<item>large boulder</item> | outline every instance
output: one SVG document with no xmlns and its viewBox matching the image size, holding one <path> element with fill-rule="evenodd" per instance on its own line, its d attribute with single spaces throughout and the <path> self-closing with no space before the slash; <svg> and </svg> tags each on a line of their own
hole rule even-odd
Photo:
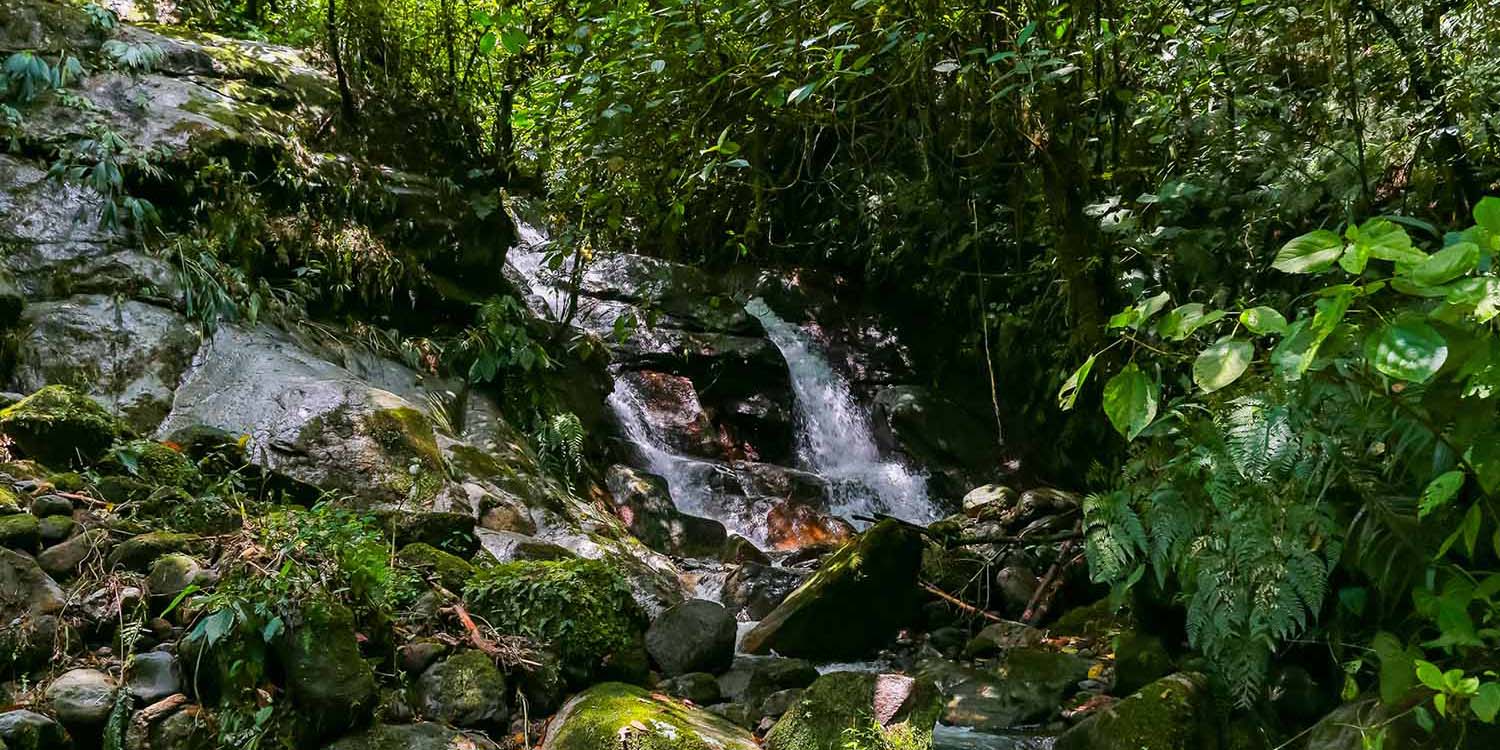
<svg viewBox="0 0 1500 750">
<path fill-rule="evenodd" d="M 848 746 L 851 732 L 863 737 L 861 745 L 913 747 L 927 746 L 938 718 L 940 705 L 937 690 L 927 681 L 905 675 L 858 672 L 833 672 L 822 676 L 802 693 L 796 703 L 782 715 L 765 737 L 764 745 L 767 750 L 841 750 Z M 880 741 L 894 736 L 905 740 L 887 743 Z"/>
<path fill-rule="evenodd" d="M 418 723 L 406 725 L 379 725 L 363 732 L 352 734 L 326 746 L 323 750 L 498 750 L 499 746 L 489 740 L 481 734 L 470 734 L 435 723 Z"/>
<path fill-rule="evenodd" d="M 799 659 L 764 656 L 736 656 L 730 670 L 718 678 L 719 691 L 725 700 L 747 706 L 756 707 L 772 694 L 789 689 L 805 688 L 819 678 L 818 670 L 809 662 Z"/>
<path fill-rule="evenodd" d="M 964 726 L 987 732 L 1002 731 L 1023 725 L 1045 722 L 1057 712 L 1065 697 L 1076 691 L 1078 682 L 1088 677 L 1089 663 L 1079 657 L 1038 648 L 1018 648 L 1010 651 L 995 670 L 970 667 L 942 659 L 931 659 L 921 664 L 917 675 L 936 684 L 943 697 L 943 722 L 949 725 Z"/>
<path fill-rule="evenodd" d="M 66 386 L 52 385 L 43 388 L 0 412 L 0 430 L 10 437 L 26 456 L 49 466 L 62 467 L 91 462 L 101 457 L 119 435 L 119 425 L 111 414 L 92 399 Z"/>
<path fill-rule="evenodd" d="M 631 371 L 620 375 L 612 398 L 622 403 L 620 408 L 639 421 L 640 427 L 652 437 L 684 455 L 713 459 L 725 457 L 725 448 L 718 431 L 701 403 L 693 381 L 685 376 L 653 371 Z M 626 431 L 630 432 L 632 425 L 626 424 Z"/>
<path fill-rule="evenodd" d="M 24 393 L 52 384 L 70 385 L 95 398 L 137 432 L 150 433 L 171 409 L 173 391 L 201 342 L 197 327 L 171 309 L 119 297 L 94 294 L 29 305 L 23 315 L 24 334 L 20 339 L 9 387 Z"/>
<path fill-rule="evenodd" d="M 729 668 L 733 660 L 737 628 L 737 619 L 719 603 L 694 598 L 668 609 L 653 622 L 646 632 L 646 648 L 651 657 L 667 676 L 676 676 L 694 672 L 719 673 Z"/>
<path fill-rule="evenodd" d="M 883 448 L 899 452 L 931 474 L 934 490 L 940 495 L 956 498 L 962 496 L 970 488 L 991 478 L 1002 461 L 993 417 L 984 411 L 953 402 L 919 386 L 898 385 L 882 388 L 874 397 L 871 415 L 876 438 Z"/>
<path fill-rule="evenodd" d="M 749 621 L 761 621 L 768 615 L 809 577 L 809 573 L 805 570 L 754 563 L 746 563 L 739 566 L 723 584 L 721 596 L 723 604 L 732 611 L 745 614 Z"/>
<path fill-rule="evenodd" d="M 50 683 L 43 694 L 51 713 L 68 729 L 86 729 L 102 725 L 109 716 L 115 704 L 115 697 L 118 686 L 115 680 L 106 673 L 91 669 L 75 669 L 64 673 Z"/>
<path fill-rule="evenodd" d="M 722 548 L 728 536 L 724 525 L 717 521 L 681 513 L 672 501 L 666 482 L 660 477 L 618 464 L 610 467 L 606 475 L 606 485 L 610 492 L 615 511 L 633 535 L 652 549 L 683 557 L 714 557 Z"/>
<path fill-rule="evenodd" d="M 788 656 L 827 659 L 856 659 L 882 646 L 917 617 L 922 599 L 917 582 L 924 542 L 915 530 L 894 520 L 886 520 L 875 525 L 827 559 L 819 570 L 744 637 L 741 646 L 746 653 L 761 654 L 773 651 Z"/>
<path fill-rule="evenodd" d="M 10 750 L 50 750 L 68 747 L 69 741 L 68 735 L 61 725 L 49 717 L 27 710 L 19 709 L 0 713 L 0 745 Z"/>
<path fill-rule="evenodd" d="M 666 697 L 652 694 L 640 688 L 620 683 L 603 683 L 592 687 L 570 700 L 552 719 L 542 746 L 543 750 L 619 750 L 623 748 L 671 748 L 675 750 L 759 750 L 754 737 L 747 731 L 714 714 Z"/>
<path fill-rule="evenodd" d="M 1152 683 L 1130 697 L 1092 715 L 1060 736 L 1055 743 L 1055 750 L 1216 750 L 1220 747 L 1218 726 L 1206 677 L 1195 673 L 1175 673 Z"/>
<path fill-rule="evenodd" d="M 6 675 L 14 669 L 27 669 L 45 662 L 51 654 L 52 645 L 50 636 L 59 626 L 58 615 L 65 604 L 65 594 L 59 585 L 41 569 L 33 558 L 21 552 L 0 548 L 0 676 Z"/>
<path fill-rule="evenodd" d="M 360 655 L 352 614 L 346 606 L 330 601 L 314 600 L 302 605 L 298 620 L 281 643 L 281 661 L 285 671 L 288 694 L 315 734 L 321 737 L 336 735 L 367 720 L 375 707 L 376 689 L 373 671 Z"/>
<path fill-rule="evenodd" d="M 416 707 L 423 717 L 458 727 L 503 727 L 509 713 L 505 702 L 506 684 L 503 676 L 490 657 L 480 651 L 471 649 L 459 652 L 431 666 L 422 673 L 415 686 Z"/>
</svg>

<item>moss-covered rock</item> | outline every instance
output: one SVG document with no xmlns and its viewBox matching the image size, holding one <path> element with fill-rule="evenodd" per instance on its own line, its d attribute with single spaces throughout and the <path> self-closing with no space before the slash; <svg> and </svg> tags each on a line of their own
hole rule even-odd
<svg viewBox="0 0 1500 750">
<path fill-rule="evenodd" d="M 474 566 L 461 558 L 425 543 L 418 542 L 404 546 L 397 554 L 397 559 L 400 564 L 428 575 L 440 585 L 452 592 L 459 592 L 474 573 Z"/>
<path fill-rule="evenodd" d="M 202 550 L 205 545 L 203 538 L 193 534 L 166 532 L 151 532 L 135 536 L 115 546 L 106 559 L 106 566 L 110 568 L 119 566 L 132 570 L 145 572 L 160 557 L 169 553 L 194 553 Z"/>
<path fill-rule="evenodd" d="M 1059 737 L 1055 745 L 1055 750 L 1218 750 L 1220 737 L 1206 678 L 1197 673 L 1177 673 L 1153 682 L 1125 700 L 1091 716 Z"/>
<path fill-rule="evenodd" d="M 745 730 L 717 715 L 662 696 L 653 695 L 640 688 L 621 683 L 603 683 L 589 689 L 570 700 L 550 723 L 542 750 L 758 750 L 754 737 Z"/>
<path fill-rule="evenodd" d="M 506 684 L 503 676 L 490 657 L 479 650 L 461 651 L 430 667 L 421 675 L 415 686 L 415 706 L 424 718 L 462 727 L 503 727 L 508 717 L 506 702 Z"/>
<path fill-rule="evenodd" d="M 41 536 L 39 519 L 28 513 L 19 513 L 6 516 L 0 516 L 0 547 L 32 552 L 40 546 Z"/>
<path fill-rule="evenodd" d="M 1078 682 L 1087 676 L 1089 663 L 1079 657 L 1038 648 L 1011 648 L 995 669 L 981 669 L 942 659 L 930 659 L 922 662 L 916 674 L 936 684 L 944 696 L 943 719 L 945 724 L 969 727 L 982 731 L 994 732 L 1046 721 L 1054 716 L 1067 696 L 1076 691 Z"/>
<path fill-rule="evenodd" d="M 38 529 L 43 546 L 51 546 L 62 542 L 71 537 L 79 531 L 80 525 L 69 516 L 61 515 L 51 515 L 40 519 L 38 523 Z"/>
<path fill-rule="evenodd" d="M 115 448 L 105 463 L 107 467 L 123 471 L 154 487 L 174 487 L 188 489 L 196 485 L 200 479 L 198 470 L 192 461 L 182 453 L 165 444 L 147 440 L 132 440 Z"/>
<path fill-rule="evenodd" d="M 1115 659 L 1115 679 L 1113 693 L 1123 696 L 1130 695 L 1146 685 L 1173 672 L 1173 659 L 1160 638 L 1132 629 L 1121 632 L 1115 639 L 1114 645 Z"/>
<path fill-rule="evenodd" d="M 914 737 L 917 745 L 928 743 L 940 712 L 941 698 L 936 688 L 928 681 L 903 675 L 856 672 L 834 672 L 822 676 L 802 693 L 801 697 L 776 723 L 765 737 L 764 744 L 767 750 L 844 750 L 849 739 L 849 733 L 891 735 Z"/>
<path fill-rule="evenodd" d="M 0 485 L 0 516 L 18 513 L 24 508 L 19 497 L 9 486 Z"/>
<path fill-rule="evenodd" d="M 10 437 L 26 456 L 47 465 L 59 467 L 87 464 L 103 456 L 120 432 L 120 426 L 116 419 L 91 398 L 65 386 L 47 386 L 0 412 L 0 430 Z"/>
<path fill-rule="evenodd" d="M 861 657 L 885 644 L 901 628 L 917 619 L 922 598 L 917 583 L 924 543 L 915 531 L 892 519 L 878 523 L 830 557 L 819 570 L 747 634 L 741 644 L 746 653 L 763 654 L 773 650 L 784 655 L 810 658 L 849 659 Z"/>
<path fill-rule="evenodd" d="M 147 581 L 147 588 L 151 595 L 160 598 L 171 599 L 186 590 L 189 586 L 200 585 L 210 577 L 199 561 L 188 555 L 177 553 L 160 556 L 151 566 Z"/>
<path fill-rule="evenodd" d="M 632 597 L 628 582 L 620 572 L 604 562 L 579 559 L 552 561 L 517 561 L 479 570 L 464 591 L 470 609 L 486 618 L 498 631 L 523 635 L 556 648 L 569 683 L 576 686 L 586 685 L 601 676 L 642 681 L 645 677 L 644 631 L 647 623 L 645 615 Z"/>
<path fill-rule="evenodd" d="M 480 735 L 472 735 L 434 723 L 417 723 L 406 725 L 380 725 L 365 731 L 345 737 L 327 746 L 324 750 L 499 750 L 497 745 Z"/>
<path fill-rule="evenodd" d="M 303 604 L 298 619 L 282 642 L 279 653 L 285 674 L 288 694 L 315 736 L 324 738 L 341 733 L 368 721 L 376 705 L 376 688 L 373 671 L 360 655 L 352 614 L 347 607 L 333 601 L 315 600 Z"/>
</svg>

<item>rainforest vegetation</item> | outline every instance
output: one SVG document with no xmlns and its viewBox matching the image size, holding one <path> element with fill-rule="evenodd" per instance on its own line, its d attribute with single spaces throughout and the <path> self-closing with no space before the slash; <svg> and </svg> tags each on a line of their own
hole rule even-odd
<svg viewBox="0 0 1500 750">
<path fill-rule="evenodd" d="M 101 196 L 100 226 L 126 234 L 174 268 L 187 293 L 182 312 L 203 330 L 267 322 L 345 341 L 462 385 L 425 403 L 440 435 L 465 433 L 470 389 L 491 394 L 558 494 L 580 499 L 603 484 L 607 431 L 580 401 L 576 373 L 610 342 L 570 332 L 587 270 L 614 252 L 634 253 L 723 275 L 767 267 L 834 278 L 902 336 L 920 385 L 970 405 L 996 433 L 950 436 L 1002 444 L 990 459 L 1005 478 L 1077 492 L 1084 587 L 1182 632 L 1183 660 L 1208 677 L 1219 718 L 1263 727 L 1271 748 L 1299 740 L 1312 721 L 1287 721 L 1285 665 L 1305 663 L 1335 704 L 1374 699 L 1389 717 L 1363 735 L 1367 747 L 1480 747 L 1500 715 L 1500 36 L 1500 5 L 1490 0 L 1171 1 L 1166 0 L 179 0 L 169 18 L 134 17 L 144 29 L 302 50 L 334 83 L 326 114 L 286 157 L 226 148 L 184 164 L 105 129 L 51 141 L 29 130 L 94 67 L 135 74 L 169 66 L 170 49 L 115 32 L 127 22 L 115 3 L 62 3 L 83 13 L 90 49 L 1 47 L 0 122 L 11 153 L 44 159 L 55 179 Z M 251 556 L 196 606 L 193 635 L 208 643 L 281 627 L 285 607 L 316 592 L 339 591 L 362 628 L 415 600 L 421 584 L 386 558 L 378 522 L 320 505 L 258 520 L 246 545 L 284 566 L 274 578 L 248 577 Z M 443 588 L 504 633 L 498 648 L 526 663 L 524 638 L 559 643 L 569 689 L 629 672 L 595 651 L 628 650 L 630 588 L 601 568 L 523 572 L 540 562 L 509 562 L 475 574 L 457 559 Z M 545 262 L 572 284 L 561 323 L 535 321 L 515 290 L 478 286 L 473 248 L 512 237 L 520 204 L 551 231 Z M 388 207 L 367 188 L 426 173 L 445 226 L 385 218 Z M 431 435 L 402 450 L 403 492 L 416 493 L 453 458 Z M 264 498 L 264 476 L 233 472 L 189 487 L 194 495 Z M 272 740 L 271 699 L 262 698 L 221 736 Z M 922 744 L 876 728 L 842 735 L 849 748 Z M 311 155 L 318 149 L 361 154 L 390 168 L 390 175 Z M 562 621 L 538 620 L 534 608 L 565 608 L 569 586 L 590 591 Z M 655 324 L 655 312 L 613 321 L 618 340 Z M 970 613 L 988 606 L 960 585 L 945 591 Z M 228 686 L 252 697 L 260 675 L 234 671 Z M 141 450 L 116 442 L 107 455 L 135 467 Z M 393 410 L 388 434 L 409 435 L 411 424 Z"/>
</svg>

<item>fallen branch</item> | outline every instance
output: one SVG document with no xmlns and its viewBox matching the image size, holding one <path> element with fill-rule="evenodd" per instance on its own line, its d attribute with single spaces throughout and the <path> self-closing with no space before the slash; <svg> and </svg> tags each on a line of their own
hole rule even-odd
<svg viewBox="0 0 1500 750">
<path fill-rule="evenodd" d="M 1064 571 L 1083 558 L 1085 553 L 1080 553 L 1072 558 L 1068 557 L 1077 541 L 1076 537 L 1065 542 L 1059 550 L 1058 557 L 1038 586 L 1023 612 L 1022 621 L 1028 625 L 1033 625 L 1044 617 L 1061 586 Z M 1081 520 L 1074 533 L 1081 537 Z"/>
<path fill-rule="evenodd" d="M 1078 531 L 1071 531 L 1048 536 L 1040 536 L 1034 537 L 1025 535 L 1013 536 L 1002 535 L 961 538 L 950 543 L 951 546 L 968 546 L 984 544 L 1047 544 L 1077 540 L 1082 537 L 1082 533 Z"/>
<path fill-rule="evenodd" d="M 923 589 L 945 601 L 967 612 L 981 616 L 993 622 L 1011 622 L 999 616 L 970 604 L 966 603 L 932 584 L 925 582 L 918 583 Z"/>
<path fill-rule="evenodd" d="M 190 701 L 183 693 L 176 693 L 146 707 L 137 712 L 133 720 L 138 726 L 147 727 L 168 715 L 173 713 Z"/>
<path fill-rule="evenodd" d="M 455 615 L 469 635 L 469 639 L 473 646 L 493 658 L 498 659 L 501 655 L 501 651 L 498 645 L 493 641 L 484 636 L 463 605 L 456 602 L 445 609 Z"/>
</svg>

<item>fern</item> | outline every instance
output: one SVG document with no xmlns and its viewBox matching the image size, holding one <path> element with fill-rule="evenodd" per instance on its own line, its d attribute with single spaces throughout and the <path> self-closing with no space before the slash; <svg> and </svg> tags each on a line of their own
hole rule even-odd
<svg viewBox="0 0 1500 750">
<path fill-rule="evenodd" d="M 571 491 L 575 482 L 585 472 L 585 449 L 586 431 L 576 414 L 570 412 L 553 415 L 539 422 L 531 437 L 543 467 L 563 482 Z"/>
</svg>

